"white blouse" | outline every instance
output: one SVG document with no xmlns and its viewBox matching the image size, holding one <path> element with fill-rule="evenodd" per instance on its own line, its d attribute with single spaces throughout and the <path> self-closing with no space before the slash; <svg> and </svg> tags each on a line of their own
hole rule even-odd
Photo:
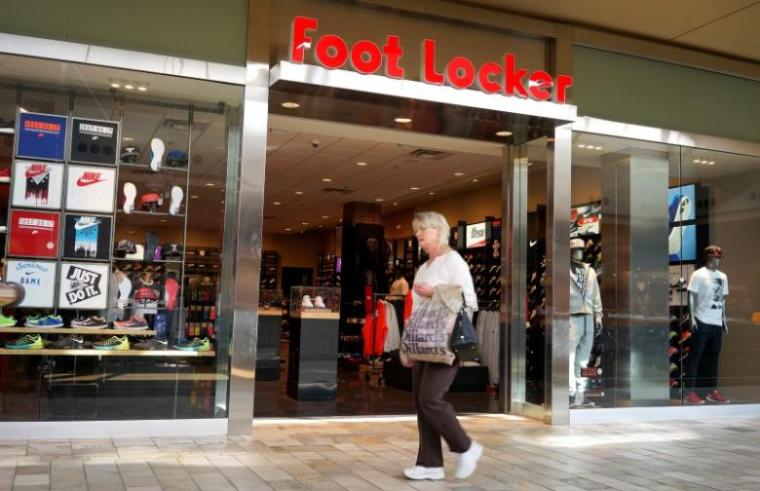
<svg viewBox="0 0 760 491">
<path fill-rule="evenodd" d="M 458 252 L 453 250 L 424 263 L 418 270 L 414 279 L 414 284 L 426 283 L 434 287 L 441 285 L 454 285 L 462 287 L 468 311 L 478 311 L 478 304 L 472 277 L 468 265 Z M 413 310 L 430 299 L 417 295 L 415 291 L 413 295 Z"/>
</svg>

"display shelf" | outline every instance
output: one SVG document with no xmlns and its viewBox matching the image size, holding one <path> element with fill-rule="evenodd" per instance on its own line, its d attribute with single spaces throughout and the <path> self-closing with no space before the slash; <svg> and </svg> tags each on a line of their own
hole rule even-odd
<svg viewBox="0 0 760 491">
<path fill-rule="evenodd" d="M 122 335 L 145 336 L 155 336 L 156 330 L 143 330 L 123 328 L 122 329 L 114 328 L 69 328 L 65 327 L 61 328 L 41 328 L 18 326 L 16 327 L 4 327 L 0 328 L 0 333 L 29 333 L 52 334 L 77 334 L 100 335 Z"/>
<path fill-rule="evenodd" d="M 174 350 L 156 350 L 152 351 L 144 350 L 129 350 L 113 351 L 90 349 L 53 349 L 21 350 L 0 348 L 0 355 L 31 356 L 103 356 L 156 357 L 171 357 L 178 358 L 213 357 L 216 355 L 215 351 L 202 352 L 198 352 Z"/>
<path fill-rule="evenodd" d="M 114 257 L 113 262 L 145 263 L 146 264 L 154 263 L 171 264 L 180 264 L 184 261 L 180 260 L 154 260 L 150 261 L 142 259 L 132 259 L 120 258 Z"/>
<path fill-rule="evenodd" d="M 188 173 L 188 167 L 171 167 L 167 165 L 161 165 L 159 172 L 152 171 L 147 163 L 145 164 L 133 163 L 135 164 L 125 163 L 119 163 L 119 168 L 142 170 L 144 170 L 152 175 L 156 175 L 160 174 L 165 171 L 180 173 Z"/>
<path fill-rule="evenodd" d="M 177 218 L 184 218 L 186 214 L 179 214 L 173 215 L 167 212 L 159 212 L 161 211 L 154 212 L 139 210 L 135 210 L 130 213 L 125 213 L 121 208 L 115 211 L 117 215 L 130 216 L 154 216 L 166 218 L 166 217 Z"/>
</svg>

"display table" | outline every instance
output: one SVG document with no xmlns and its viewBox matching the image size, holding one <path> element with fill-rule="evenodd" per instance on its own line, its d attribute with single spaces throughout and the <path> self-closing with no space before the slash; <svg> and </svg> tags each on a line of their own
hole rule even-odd
<svg viewBox="0 0 760 491">
<path fill-rule="evenodd" d="M 282 308 L 263 308 L 258 310 L 257 358 L 256 363 L 256 379 L 263 381 L 274 381 L 279 380 L 280 374 L 280 360 L 279 351 L 281 332 Z"/>
<path fill-rule="evenodd" d="M 337 394 L 337 360 L 339 313 L 323 309 L 308 309 L 291 316 L 287 393 L 289 397 L 299 400 L 334 400 Z"/>
</svg>

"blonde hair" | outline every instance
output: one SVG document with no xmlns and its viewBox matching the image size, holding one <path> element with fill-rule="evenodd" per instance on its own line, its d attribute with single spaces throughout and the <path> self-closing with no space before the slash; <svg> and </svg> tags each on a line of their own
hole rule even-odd
<svg viewBox="0 0 760 491">
<path fill-rule="evenodd" d="M 439 213 L 431 211 L 425 211 L 416 213 L 412 222 L 412 228 L 415 234 L 419 231 L 430 228 L 434 228 L 440 231 L 439 240 L 439 244 L 445 246 L 449 244 L 450 236 L 450 227 L 445 217 Z"/>
</svg>

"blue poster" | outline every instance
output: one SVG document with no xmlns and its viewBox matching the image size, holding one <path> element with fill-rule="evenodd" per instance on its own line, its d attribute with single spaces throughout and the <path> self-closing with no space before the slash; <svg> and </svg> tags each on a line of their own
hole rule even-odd
<svg viewBox="0 0 760 491">
<path fill-rule="evenodd" d="M 695 185 L 688 185 L 669 189 L 669 218 L 671 223 L 676 223 L 695 219 L 696 197 Z"/>
<path fill-rule="evenodd" d="M 683 261 L 688 262 L 696 261 L 697 257 L 697 242 L 696 225 L 688 225 L 682 226 L 678 225 L 671 228 L 669 239 L 669 260 L 671 263 Z"/>
<path fill-rule="evenodd" d="M 61 161 L 65 160 L 66 138 L 68 118 L 64 116 L 24 112 L 20 112 L 19 116 L 16 153 L 17 157 Z"/>
</svg>

